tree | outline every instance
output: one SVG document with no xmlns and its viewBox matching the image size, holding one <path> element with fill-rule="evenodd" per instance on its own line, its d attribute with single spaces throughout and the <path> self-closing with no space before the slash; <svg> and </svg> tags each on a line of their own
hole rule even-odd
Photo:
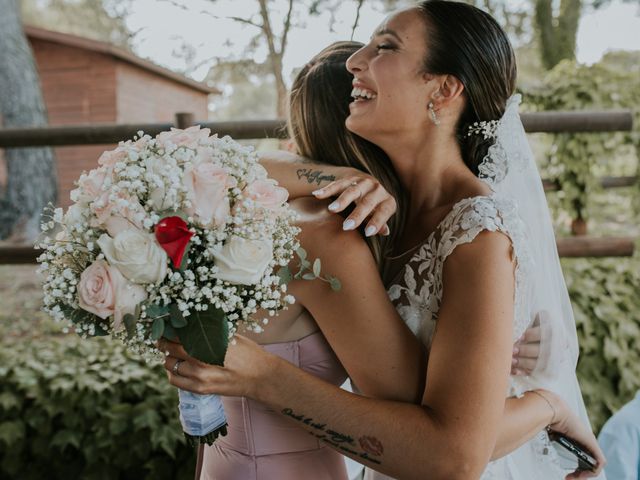
<svg viewBox="0 0 640 480">
<path fill-rule="evenodd" d="M 32 52 L 22 29 L 17 0 L 0 0 L 0 92 L 0 112 L 5 127 L 17 127 L 42 126 L 48 124 L 37 72 Z M 0 239 L 7 238 L 19 228 L 24 239 L 33 240 L 39 232 L 40 214 L 48 202 L 55 202 L 57 193 L 54 156 L 51 148 L 18 148 L 5 150 L 8 178 L 7 188 L 0 202 Z"/>
<path fill-rule="evenodd" d="M 89 38 L 109 43 L 126 49 L 130 49 L 132 39 L 135 34 L 130 32 L 126 25 L 125 19 L 132 0 L 46 0 L 20 0 L 22 19 L 25 24 Z"/>
<path fill-rule="evenodd" d="M 544 67 L 550 70 L 562 60 L 575 58 L 576 38 L 582 7 L 582 0 L 561 0 L 558 13 L 554 15 L 553 6 L 553 0 L 535 0 L 535 21 L 539 35 L 541 57 Z"/>
</svg>

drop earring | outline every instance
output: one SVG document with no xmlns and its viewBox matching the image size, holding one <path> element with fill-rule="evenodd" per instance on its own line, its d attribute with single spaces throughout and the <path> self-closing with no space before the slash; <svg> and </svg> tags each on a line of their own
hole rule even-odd
<svg viewBox="0 0 640 480">
<path fill-rule="evenodd" d="M 437 116 L 436 111 L 435 111 L 433 102 L 429 102 L 428 107 L 433 123 L 437 126 L 440 125 L 440 121 Z"/>
</svg>

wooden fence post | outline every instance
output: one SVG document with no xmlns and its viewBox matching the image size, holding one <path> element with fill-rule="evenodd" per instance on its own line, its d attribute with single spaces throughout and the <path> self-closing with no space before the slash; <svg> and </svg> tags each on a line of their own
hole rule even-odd
<svg viewBox="0 0 640 480">
<path fill-rule="evenodd" d="M 185 129 L 191 126 L 193 126 L 195 121 L 193 113 L 183 112 L 179 112 L 181 113 L 176 113 L 175 118 L 175 124 L 178 129 Z"/>
</svg>

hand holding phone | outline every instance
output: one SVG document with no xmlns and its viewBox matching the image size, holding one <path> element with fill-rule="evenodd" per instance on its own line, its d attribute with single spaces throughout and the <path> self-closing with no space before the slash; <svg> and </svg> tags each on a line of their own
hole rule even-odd
<svg viewBox="0 0 640 480">
<path fill-rule="evenodd" d="M 572 470 L 578 470 L 595 472 L 597 467 L 597 461 L 592 455 L 576 442 L 569 438 L 559 433 L 552 430 L 548 430 L 549 437 L 561 461 L 562 467 Z"/>
</svg>

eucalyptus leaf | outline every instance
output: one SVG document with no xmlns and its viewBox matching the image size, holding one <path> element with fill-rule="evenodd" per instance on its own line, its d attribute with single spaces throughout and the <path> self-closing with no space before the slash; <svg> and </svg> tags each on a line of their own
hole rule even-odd
<svg viewBox="0 0 640 480">
<path fill-rule="evenodd" d="M 335 277 L 329 277 L 330 286 L 333 291 L 340 291 L 342 287 L 341 283 L 339 279 Z"/>
<path fill-rule="evenodd" d="M 154 320 L 151 329 L 151 339 L 155 341 L 159 340 L 162 336 L 165 329 L 165 322 L 163 317 L 159 317 Z"/>
<path fill-rule="evenodd" d="M 177 304 L 174 303 L 169 305 L 170 323 L 174 328 L 179 328 L 183 327 L 187 325 L 187 321 L 184 317 Z"/>
<path fill-rule="evenodd" d="M 134 336 L 136 331 L 136 317 L 132 314 L 129 313 L 124 315 L 123 320 L 127 334 L 130 338 Z"/>
<path fill-rule="evenodd" d="M 305 280 L 315 280 L 317 277 L 312 273 L 306 273 L 302 275 L 302 278 Z"/>
<path fill-rule="evenodd" d="M 161 316 L 167 315 L 169 311 L 169 306 L 162 306 L 155 304 L 150 304 L 146 306 L 146 313 L 147 317 L 154 319 Z"/>
<path fill-rule="evenodd" d="M 286 267 L 282 267 L 278 270 L 277 274 L 280 280 L 280 285 L 286 284 L 290 283 L 293 279 L 293 276 L 289 267 L 285 266 Z"/>
<path fill-rule="evenodd" d="M 320 258 L 316 258 L 314 262 L 313 263 L 313 272 L 316 277 L 320 276 L 321 270 L 321 262 Z"/>
<path fill-rule="evenodd" d="M 179 341 L 179 338 L 177 332 L 170 322 L 165 322 L 164 332 L 163 333 L 163 337 L 164 337 L 172 341 L 177 342 Z"/>
<path fill-rule="evenodd" d="M 296 253 L 301 260 L 305 260 L 307 257 L 307 253 L 305 249 L 301 247 L 299 247 L 296 251 Z"/>
</svg>

